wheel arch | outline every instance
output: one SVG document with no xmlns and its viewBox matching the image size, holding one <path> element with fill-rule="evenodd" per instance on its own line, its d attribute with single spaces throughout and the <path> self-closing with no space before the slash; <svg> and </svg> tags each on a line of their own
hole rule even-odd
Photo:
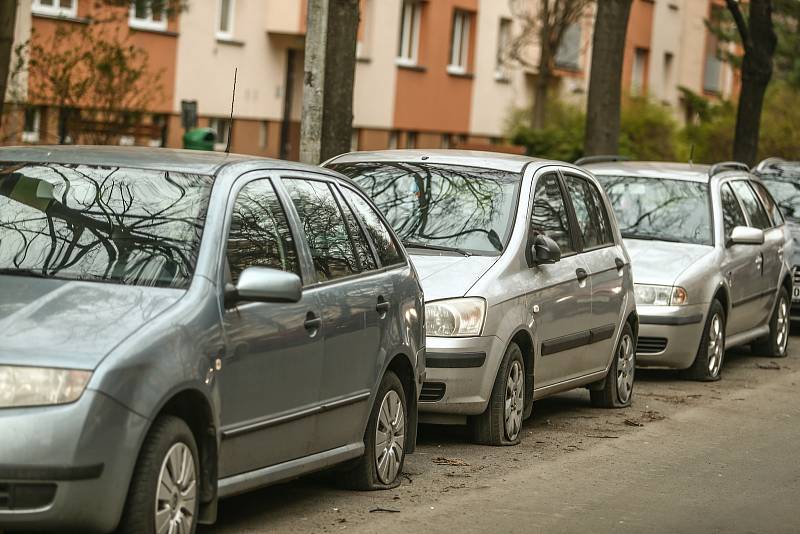
<svg viewBox="0 0 800 534">
<path fill-rule="evenodd" d="M 720 302 L 725 312 L 726 320 L 729 315 L 731 308 L 731 302 L 729 293 L 727 287 L 723 285 L 721 285 L 714 294 L 712 298 L 712 303 L 715 299 Z"/>
</svg>

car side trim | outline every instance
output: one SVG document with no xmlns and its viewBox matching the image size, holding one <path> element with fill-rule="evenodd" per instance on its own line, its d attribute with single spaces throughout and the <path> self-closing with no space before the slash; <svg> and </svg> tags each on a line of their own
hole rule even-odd
<svg viewBox="0 0 800 534">
<path fill-rule="evenodd" d="M 581 346 L 591 344 L 611 338 L 616 328 L 614 324 L 610 324 L 588 330 L 582 331 L 552 339 L 543 341 L 541 350 L 542 356 L 550 355 L 580 347 Z"/>
<path fill-rule="evenodd" d="M 4 465 L 0 464 L 0 479 L 5 480 L 28 481 L 74 481 L 81 480 L 96 479 L 100 477 L 104 469 L 104 463 L 82 466 L 45 466 L 23 465 Z"/>
<path fill-rule="evenodd" d="M 688 316 L 663 316 L 641 315 L 639 317 L 640 324 L 665 325 L 680 325 L 695 324 L 700 322 L 704 319 L 702 314 L 695 314 Z"/>
<path fill-rule="evenodd" d="M 765 296 L 770 295 L 777 292 L 778 288 L 776 287 L 745 298 L 739 300 L 732 303 L 731 307 L 734 308 L 764 297 Z"/>
<path fill-rule="evenodd" d="M 251 421 L 238 425 L 231 426 L 222 429 L 221 433 L 222 439 L 227 439 L 274 426 L 291 422 L 306 417 L 318 414 L 359 402 L 367 400 L 372 393 L 368 390 L 347 397 L 325 402 L 309 408 L 274 417 Z"/>
<path fill-rule="evenodd" d="M 483 366 L 487 357 L 484 352 L 468 353 L 438 353 L 426 352 L 426 367 L 431 368 L 478 368 Z"/>
<path fill-rule="evenodd" d="M 609 324 L 600 327 L 594 328 L 590 330 L 590 338 L 589 342 L 590 344 L 594 343 L 608 339 L 612 337 L 616 328 L 614 324 Z"/>
</svg>

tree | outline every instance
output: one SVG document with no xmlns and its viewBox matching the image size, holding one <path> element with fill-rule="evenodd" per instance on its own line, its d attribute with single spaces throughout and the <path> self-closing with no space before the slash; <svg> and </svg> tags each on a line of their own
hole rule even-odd
<svg viewBox="0 0 800 534">
<path fill-rule="evenodd" d="M 726 4 L 733 17 L 744 51 L 742 62 L 742 84 L 738 107 L 732 157 L 749 165 L 756 164 L 761 117 L 765 93 L 773 72 L 773 58 L 777 45 L 777 38 L 772 19 L 772 0 L 749 0 L 749 20 L 745 20 L 740 4 L 735 0 L 726 0 Z"/>
<path fill-rule="evenodd" d="M 545 122 L 549 90 L 555 78 L 556 64 L 556 57 L 566 31 L 580 20 L 593 0 L 540 0 L 536 3 L 529 0 L 509 0 L 510 10 L 521 26 L 520 32 L 511 39 L 507 53 L 510 59 L 526 68 L 535 69 L 537 74 L 535 82 L 532 127 L 539 130 L 545 126 Z M 527 55 L 534 44 L 538 44 L 539 52 L 538 60 L 534 61 Z"/>
<path fill-rule="evenodd" d="M 584 151 L 587 156 L 605 154 L 614 154 L 618 152 L 621 115 L 621 83 L 626 35 L 632 0 L 603 0 L 598 3 L 593 40 L 592 64 L 590 77 L 584 147 Z"/>
<path fill-rule="evenodd" d="M 17 7 L 17 0 L 7 0 L 0 3 L 0 118 L 2 116 L 11 59 L 14 38 Z"/>
</svg>

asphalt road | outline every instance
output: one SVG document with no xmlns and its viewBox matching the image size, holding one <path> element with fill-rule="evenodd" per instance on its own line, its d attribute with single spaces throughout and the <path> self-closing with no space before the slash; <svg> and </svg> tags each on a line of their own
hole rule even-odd
<svg viewBox="0 0 800 534">
<path fill-rule="evenodd" d="M 533 418 L 526 423 L 523 443 L 517 447 L 496 448 L 470 445 L 462 428 L 423 427 L 417 453 L 408 458 L 401 487 L 391 491 L 359 493 L 336 489 L 335 473 L 325 473 L 223 501 L 217 526 L 201 528 L 200 533 L 323 532 L 524 532 L 652 532 L 799 533 L 800 525 L 800 337 L 792 337 L 788 358 L 774 360 L 750 354 L 747 350 L 727 354 L 722 381 L 710 384 L 681 381 L 671 372 L 639 372 L 633 405 L 630 409 L 609 411 L 590 408 L 587 391 L 575 391 L 536 403 Z"/>
</svg>

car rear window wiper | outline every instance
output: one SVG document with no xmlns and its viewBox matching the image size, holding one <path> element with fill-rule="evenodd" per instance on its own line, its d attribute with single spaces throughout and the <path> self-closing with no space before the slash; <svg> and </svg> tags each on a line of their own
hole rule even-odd
<svg viewBox="0 0 800 534">
<path fill-rule="evenodd" d="M 0 275 L 8 275 L 21 276 L 43 278 L 47 277 L 40 270 L 36 270 L 24 268 L 0 268 Z"/>
<path fill-rule="evenodd" d="M 408 247 L 426 249 L 433 250 L 454 252 L 462 255 L 466 257 L 472 256 L 471 252 L 455 247 L 451 247 L 407 240 L 403 240 L 403 245 Z"/>
</svg>

